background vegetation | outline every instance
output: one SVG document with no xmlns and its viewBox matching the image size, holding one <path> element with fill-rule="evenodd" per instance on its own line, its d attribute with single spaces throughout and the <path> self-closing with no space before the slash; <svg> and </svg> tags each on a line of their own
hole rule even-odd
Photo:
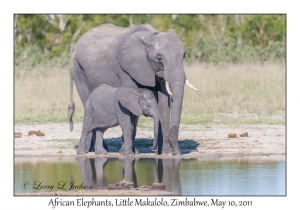
<svg viewBox="0 0 300 210">
<path fill-rule="evenodd" d="M 193 85 L 199 88 L 199 94 L 186 89 L 183 107 L 182 122 L 191 124 L 217 121 L 233 123 L 284 123 L 285 119 L 269 120 L 274 115 L 284 115 L 285 109 L 285 70 L 286 16 L 281 14 L 259 15 L 236 15 L 232 14 L 224 15 L 170 15 L 149 15 L 114 14 L 104 15 L 79 15 L 41 14 L 35 15 L 19 14 L 14 17 L 15 55 L 15 122 L 67 122 L 67 108 L 69 101 L 69 66 L 70 58 L 77 40 L 88 30 L 103 23 L 111 23 L 123 27 L 127 27 L 139 24 L 150 24 L 159 31 L 168 31 L 171 27 L 180 35 L 186 48 L 185 68 L 189 79 Z M 76 115 L 74 120 L 81 121 L 83 116 L 83 109 L 78 96 L 75 90 Z M 216 113 L 251 114 L 256 117 L 237 120 Z M 142 118 L 141 123 L 150 120 Z"/>
<path fill-rule="evenodd" d="M 68 65 L 69 58 L 74 48 L 76 42 L 85 32 L 94 27 L 106 23 L 111 23 L 121 27 L 127 27 L 139 24 L 152 24 L 158 31 L 168 31 L 171 27 L 181 36 L 187 51 L 186 57 L 188 62 L 192 62 L 196 61 L 214 63 L 240 63 L 248 62 L 252 63 L 270 61 L 284 61 L 285 57 L 285 46 L 286 16 L 277 14 L 273 15 L 174 15 L 111 15 L 48 15 L 29 15 L 21 14 L 15 16 L 15 64 L 23 68 L 30 69 L 36 65 L 49 63 L 52 58 L 53 63 L 64 66 Z"/>
</svg>

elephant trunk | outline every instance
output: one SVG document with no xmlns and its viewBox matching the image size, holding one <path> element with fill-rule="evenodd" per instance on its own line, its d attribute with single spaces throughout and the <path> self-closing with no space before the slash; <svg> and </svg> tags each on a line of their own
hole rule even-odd
<svg viewBox="0 0 300 210">
<path fill-rule="evenodd" d="M 183 99 L 185 83 L 185 79 L 183 67 L 182 66 L 182 71 L 179 70 L 174 72 L 180 72 L 178 73 L 173 75 L 171 81 L 169 81 L 170 88 L 171 94 L 172 92 L 171 99 L 171 113 L 169 129 L 169 135 L 170 141 L 173 151 L 174 154 L 178 155 L 182 154 L 181 153 L 178 143 L 178 138 L 179 130 L 181 115 Z"/>
<path fill-rule="evenodd" d="M 154 138 L 152 147 L 150 147 L 150 150 L 152 150 L 156 148 L 158 140 L 159 128 L 159 118 L 158 111 L 155 111 L 157 112 L 153 114 L 154 124 Z"/>
<path fill-rule="evenodd" d="M 173 90 L 173 93 L 171 101 L 171 114 L 170 127 L 170 131 L 169 136 L 171 145 L 175 154 L 181 154 L 180 149 L 178 143 L 178 138 L 179 130 L 181 115 L 182 107 L 183 93 L 184 89 L 184 85 L 179 85 L 181 86 L 180 89 L 182 90 L 175 91 L 177 90 Z"/>
</svg>

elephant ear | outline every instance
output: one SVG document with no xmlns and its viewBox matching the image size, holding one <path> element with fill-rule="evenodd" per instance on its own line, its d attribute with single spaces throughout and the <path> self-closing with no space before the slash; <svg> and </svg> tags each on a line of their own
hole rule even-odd
<svg viewBox="0 0 300 210">
<path fill-rule="evenodd" d="M 141 95 L 138 89 L 137 88 L 127 87 L 123 86 L 118 89 L 118 100 L 121 104 L 121 105 L 127 109 L 133 114 L 137 116 L 142 116 L 142 110 L 140 104 L 140 97 Z"/>
<path fill-rule="evenodd" d="M 149 45 L 151 42 L 149 38 L 158 32 L 152 31 L 140 31 L 135 33 L 134 33 L 127 37 L 120 45 L 117 52 L 116 57 L 119 63 L 123 70 L 127 72 L 132 78 L 140 84 L 146 86 L 154 87 L 156 83 L 155 80 L 155 74 L 148 60 L 147 55 L 147 44 Z"/>
</svg>

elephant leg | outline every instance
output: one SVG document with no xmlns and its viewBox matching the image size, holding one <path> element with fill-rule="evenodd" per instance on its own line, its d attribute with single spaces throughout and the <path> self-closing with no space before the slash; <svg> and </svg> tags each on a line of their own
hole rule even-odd
<svg viewBox="0 0 300 210">
<path fill-rule="evenodd" d="M 169 97 L 168 93 L 165 91 L 166 93 L 158 91 L 158 105 L 157 103 L 159 114 L 159 121 L 160 121 L 159 125 L 158 144 L 156 151 L 156 154 L 172 154 L 172 149 L 170 144 L 169 135 L 170 112 Z"/>
<path fill-rule="evenodd" d="M 88 140 L 89 144 L 90 142 L 89 146 L 90 144 L 89 152 L 95 152 L 95 148 L 96 136 L 96 132 L 97 131 L 93 130 L 93 134 L 92 139 Z M 104 140 L 103 141 L 103 148 L 108 151 L 108 147 Z"/>
<path fill-rule="evenodd" d="M 71 77 L 72 77 L 79 95 L 83 105 L 85 108 L 85 105 L 91 93 L 95 88 L 92 83 L 84 72 L 84 71 L 79 64 L 77 59 L 76 56 L 73 55 L 71 61 Z M 95 137 L 94 135 L 91 135 L 89 142 L 91 143 L 91 147 L 89 149 L 90 153 L 94 151 L 94 145 L 95 139 L 91 139 Z"/>
<path fill-rule="evenodd" d="M 132 123 L 132 132 L 133 146 L 133 150 L 135 154 L 139 154 L 139 152 L 134 146 L 134 141 L 136 136 L 137 128 L 138 118 L 140 117 L 136 116 L 133 115 L 131 119 Z"/>
<path fill-rule="evenodd" d="M 118 152 L 121 154 L 126 155 L 133 155 L 133 141 L 132 137 L 133 135 L 131 122 L 131 118 L 132 117 L 128 116 L 121 121 L 120 126 L 122 130 L 123 136 L 123 141 L 124 149 L 120 148 L 122 149 Z"/>
<path fill-rule="evenodd" d="M 124 140 L 124 150 L 120 151 L 121 154 L 126 155 L 134 155 L 133 150 L 134 152 L 133 147 L 132 132 L 128 130 L 125 130 L 121 129 L 123 130 Z"/>
<path fill-rule="evenodd" d="M 123 154 L 125 151 L 124 138 L 123 134 L 121 137 L 122 141 L 122 145 L 120 150 L 119 151 L 120 154 Z"/>
<path fill-rule="evenodd" d="M 133 145 L 132 145 L 134 153 L 137 154 L 139 154 L 139 152 L 134 146 L 134 141 L 136 136 L 137 126 L 138 120 L 138 116 L 132 116 L 131 121 L 132 126 L 131 127 L 132 133 Z M 123 134 L 122 136 L 122 146 L 119 152 L 119 153 L 123 154 L 125 151 L 124 136 Z"/>
<path fill-rule="evenodd" d="M 87 139 L 91 139 L 92 137 L 92 132 L 86 132 L 83 130 L 79 144 L 77 150 L 77 154 L 84 154 L 88 153 L 89 149 L 89 148 L 86 143 Z"/>
<path fill-rule="evenodd" d="M 87 147 L 89 148 L 89 152 L 95 152 L 95 148 L 96 134 L 96 130 L 94 129 L 90 132 L 92 132 L 92 137 L 91 139 L 87 139 L 86 142 Z"/>
<path fill-rule="evenodd" d="M 107 154 L 107 150 L 104 149 L 103 144 L 103 135 L 106 129 L 96 129 L 96 136 L 95 149 L 95 153 L 96 155 Z"/>
</svg>

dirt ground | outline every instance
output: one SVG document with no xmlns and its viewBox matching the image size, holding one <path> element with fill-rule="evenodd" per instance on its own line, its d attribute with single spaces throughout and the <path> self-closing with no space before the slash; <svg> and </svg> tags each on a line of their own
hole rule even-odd
<svg viewBox="0 0 300 210">
<path fill-rule="evenodd" d="M 153 130 L 138 128 L 135 144 L 139 144 L 138 150 L 141 152 L 135 156 L 140 157 L 167 158 L 196 158 L 219 157 L 251 156 L 264 155 L 286 155 L 285 125 L 242 125 L 238 127 L 232 127 L 215 123 L 211 125 L 181 125 L 179 134 L 180 146 L 182 152 L 182 156 L 164 155 L 157 155 L 152 151 L 147 148 L 152 144 L 153 136 Z M 60 123 L 54 124 L 49 124 L 24 125 L 18 124 L 15 125 L 15 132 L 21 132 L 23 137 L 14 139 L 14 153 L 15 157 L 34 156 L 58 156 L 70 157 L 73 156 L 95 156 L 95 152 L 90 152 L 84 155 L 77 155 L 75 147 L 78 143 L 80 138 L 82 125 L 81 123 L 75 123 L 73 132 L 69 132 L 69 124 L 65 123 Z M 106 131 L 104 135 L 110 151 L 107 155 L 100 155 L 107 157 L 118 157 L 122 156 L 118 152 L 121 142 L 121 128 L 117 126 Z M 39 131 L 44 132 L 45 136 L 28 135 L 29 131 Z M 228 138 L 228 134 L 236 134 L 237 138 Z M 240 137 L 240 134 L 248 132 L 248 137 Z M 144 147 L 143 142 L 147 143 Z"/>
</svg>

